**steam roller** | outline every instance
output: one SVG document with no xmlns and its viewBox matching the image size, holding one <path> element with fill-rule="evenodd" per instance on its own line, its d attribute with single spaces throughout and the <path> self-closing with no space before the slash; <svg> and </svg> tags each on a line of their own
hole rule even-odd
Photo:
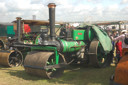
<svg viewBox="0 0 128 85">
<path fill-rule="evenodd" d="M 21 53 L 22 52 L 12 50 L 8 51 L 10 50 L 6 51 L 2 51 L 1 49 L 0 54 L 0 65 L 2 65 L 8 67 L 15 67 L 21 65 L 23 61 L 23 57 Z"/>
<path fill-rule="evenodd" d="M 111 53 L 112 47 L 111 41 L 106 32 L 105 32 L 97 27 L 92 25 L 88 26 L 81 27 L 74 29 L 61 29 L 60 34 L 60 36 L 56 36 L 55 31 L 55 9 L 56 5 L 53 3 L 51 3 L 48 5 L 49 9 L 50 29 L 50 35 L 48 35 L 48 29 L 42 29 L 42 32 L 38 41 L 35 42 L 39 42 L 35 45 L 30 45 L 30 47 L 31 51 L 28 52 L 26 58 L 25 56 L 24 65 L 25 71 L 30 74 L 47 78 L 54 78 L 58 77 L 62 75 L 66 66 L 73 63 L 78 64 L 85 64 L 85 62 L 95 67 L 105 67 L 110 65 L 112 57 L 112 51 Z"/>
<path fill-rule="evenodd" d="M 0 64 L 8 66 L 17 66 L 21 64 L 23 59 L 23 61 L 23 65 L 25 69 L 26 72 L 32 75 L 34 75 L 46 78 L 56 78 L 62 75 L 66 66 L 70 64 L 85 64 L 90 65 L 96 67 L 105 67 L 110 65 L 112 57 L 112 46 L 111 41 L 106 32 L 93 25 L 83 25 L 78 27 L 74 29 L 70 28 L 71 29 L 66 28 L 65 23 L 63 28 L 61 28 L 59 37 L 56 35 L 55 28 L 55 7 L 56 7 L 55 3 L 50 3 L 48 4 L 49 10 L 49 22 L 44 22 L 47 23 L 45 24 L 50 26 L 50 28 L 45 29 L 41 29 L 41 31 L 37 38 L 35 40 L 36 43 L 32 44 L 24 44 L 22 41 L 20 34 L 21 24 L 21 18 L 17 16 L 17 24 L 18 38 L 16 42 L 11 43 L 9 47 L 13 48 L 15 50 L 10 50 L 10 49 L 6 51 L 5 50 L 1 50 L 0 55 L 1 53 L 0 59 L 1 63 Z M 49 36 L 48 34 L 48 29 L 50 32 Z M 25 54 L 23 58 L 22 54 Z M 24 47 L 24 51 L 20 51 L 23 50 Z"/>
</svg>

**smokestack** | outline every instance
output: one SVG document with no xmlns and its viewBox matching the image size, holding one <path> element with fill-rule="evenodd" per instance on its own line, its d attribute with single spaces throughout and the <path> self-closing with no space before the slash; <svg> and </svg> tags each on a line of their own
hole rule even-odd
<svg viewBox="0 0 128 85">
<path fill-rule="evenodd" d="M 49 3 L 48 6 L 49 10 L 49 14 L 50 28 L 50 34 L 51 40 L 53 40 L 54 42 L 55 38 L 55 7 L 56 7 L 55 3 Z"/>
<path fill-rule="evenodd" d="M 31 16 L 33 17 L 33 20 L 36 20 L 36 15 Z"/>
<path fill-rule="evenodd" d="M 20 17 L 15 18 L 17 19 L 17 32 L 18 42 L 21 42 L 21 35 L 20 37 L 21 31 L 21 19 L 23 18 Z"/>
</svg>

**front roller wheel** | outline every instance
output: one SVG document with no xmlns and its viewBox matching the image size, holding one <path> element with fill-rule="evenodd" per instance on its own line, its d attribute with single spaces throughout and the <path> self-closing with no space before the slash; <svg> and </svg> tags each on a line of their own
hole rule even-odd
<svg viewBox="0 0 128 85">
<path fill-rule="evenodd" d="M 6 66 L 9 67 L 16 67 L 22 64 L 23 60 L 23 57 L 21 52 L 19 51 L 11 50 L 9 51 L 0 51 L 0 65 Z"/>
<path fill-rule="evenodd" d="M 26 72 L 30 74 L 46 78 L 54 78 L 58 77 L 62 75 L 64 71 L 64 68 L 56 68 L 53 66 L 52 68 L 52 65 L 55 65 L 55 57 L 54 52 L 39 52 L 33 51 L 29 53 L 26 57 L 24 63 L 24 67 Z M 66 63 L 66 62 L 63 55 L 59 54 L 59 64 L 61 64 Z M 46 68 L 49 66 L 51 66 L 50 68 Z"/>
<path fill-rule="evenodd" d="M 97 67 L 104 67 L 109 66 L 113 57 L 113 53 L 111 52 L 107 54 L 105 54 L 105 53 L 102 46 L 99 41 L 100 40 L 94 39 L 91 43 L 89 49 L 89 61 L 90 65 Z"/>
</svg>

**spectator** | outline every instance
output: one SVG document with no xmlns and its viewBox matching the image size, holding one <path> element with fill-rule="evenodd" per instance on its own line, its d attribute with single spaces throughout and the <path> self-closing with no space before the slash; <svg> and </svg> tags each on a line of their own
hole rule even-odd
<svg viewBox="0 0 128 85">
<path fill-rule="evenodd" d="M 116 36 L 116 31 L 113 31 L 112 35 L 110 36 L 111 38 L 112 39 L 118 36 Z M 113 48 L 112 49 L 112 50 L 114 54 L 115 45 L 115 41 L 112 41 Z M 114 64 L 113 59 L 114 57 L 115 59 L 114 55 L 112 59 L 112 64 Z"/>
<path fill-rule="evenodd" d="M 118 40 L 115 45 L 116 47 L 116 56 L 117 62 L 115 63 L 118 63 L 122 56 L 122 41 Z"/>
<path fill-rule="evenodd" d="M 121 40 L 122 42 L 122 50 L 124 48 L 128 48 L 128 45 L 124 42 L 125 38 L 126 36 L 127 38 L 128 33 L 127 35 L 127 30 L 122 30 L 121 35 L 115 38 L 114 37 L 110 37 L 112 38 L 112 41 L 116 41 Z"/>
<path fill-rule="evenodd" d="M 112 39 L 116 38 L 117 36 L 116 35 L 116 31 L 114 31 L 111 36 Z M 112 48 L 113 52 L 115 47 L 115 42 L 116 41 L 112 40 L 113 49 Z"/>
</svg>

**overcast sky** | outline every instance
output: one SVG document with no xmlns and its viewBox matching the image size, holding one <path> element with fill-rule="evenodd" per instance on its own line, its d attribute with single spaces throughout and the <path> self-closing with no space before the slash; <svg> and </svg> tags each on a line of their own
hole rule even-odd
<svg viewBox="0 0 128 85">
<path fill-rule="evenodd" d="M 56 20 L 59 21 L 102 21 L 119 20 L 128 20 L 128 0 L 0 0 L 0 22 L 10 22 L 14 20 L 15 20 L 16 17 L 21 17 L 24 19 L 32 19 L 32 15 L 36 15 L 36 19 L 41 20 L 48 20 L 48 9 L 47 4 L 49 3 L 53 3 L 53 2 L 57 4 L 56 11 Z"/>
</svg>

